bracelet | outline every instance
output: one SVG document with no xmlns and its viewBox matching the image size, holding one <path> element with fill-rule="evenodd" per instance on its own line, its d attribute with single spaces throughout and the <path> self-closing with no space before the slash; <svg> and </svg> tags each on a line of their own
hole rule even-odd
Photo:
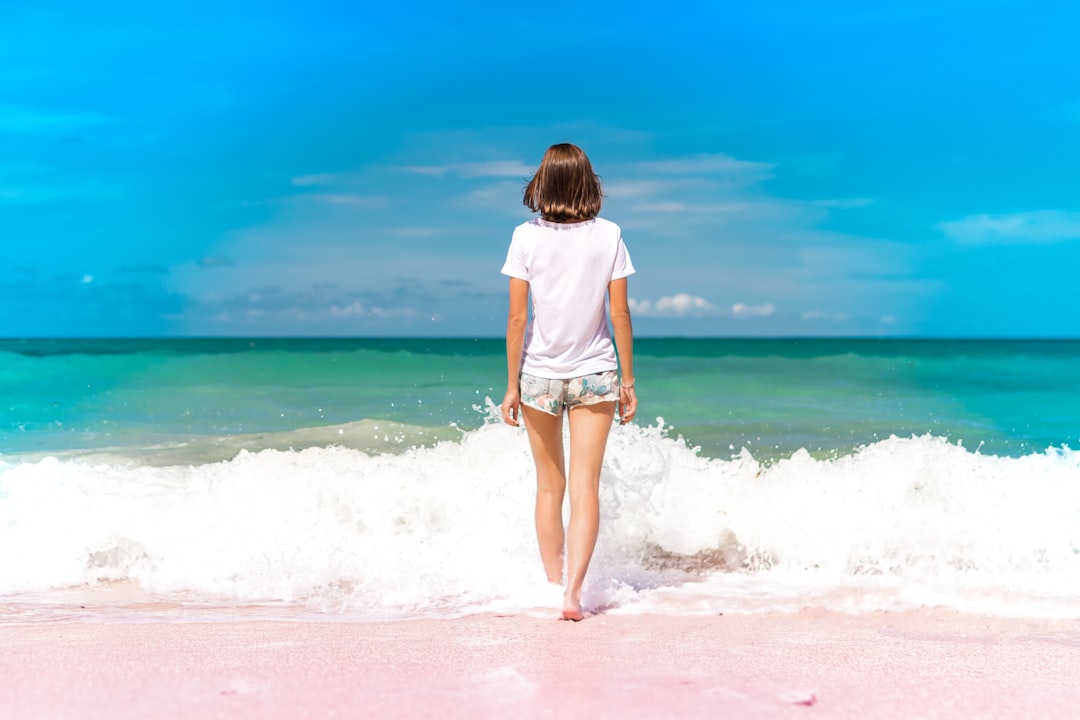
<svg viewBox="0 0 1080 720">
<path fill-rule="evenodd" d="M 620 384 L 621 388 L 629 390 L 634 388 L 634 386 L 636 383 L 636 377 L 635 380 L 628 385 L 624 384 L 620 382 Z"/>
</svg>

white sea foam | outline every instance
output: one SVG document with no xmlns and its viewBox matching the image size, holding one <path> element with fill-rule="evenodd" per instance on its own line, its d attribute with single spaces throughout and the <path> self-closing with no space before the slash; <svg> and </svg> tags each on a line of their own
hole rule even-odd
<svg viewBox="0 0 1080 720">
<path fill-rule="evenodd" d="M 242 452 L 233 460 L 201 465 L 155 467 L 136 461 L 51 458 L 0 465 L 0 596 L 127 581 L 154 595 L 247 602 L 284 601 L 317 611 L 386 615 L 488 611 L 524 612 L 558 602 L 540 569 L 532 522 L 533 466 L 523 430 L 491 423 L 458 439 L 391 455 L 338 447 Z M 1060 449 L 1018 458 L 987 457 L 932 436 L 885 439 L 848 456 L 823 461 L 803 452 L 764 466 L 745 451 L 729 460 L 706 459 L 667 432 L 662 421 L 649 427 L 615 427 L 602 477 L 602 531 L 584 597 L 586 605 L 614 612 L 704 613 L 814 607 L 861 611 L 935 604 L 984 613 L 1075 616 L 1080 605 L 1080 453 Z"/>
</svg>

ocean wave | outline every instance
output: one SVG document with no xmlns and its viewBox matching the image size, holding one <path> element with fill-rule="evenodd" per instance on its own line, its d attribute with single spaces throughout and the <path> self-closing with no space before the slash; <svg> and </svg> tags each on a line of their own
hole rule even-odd
<svg viewBox="0 0 1080 720">
<path fill-rule="evenodd" d="M 280 601 L 323 611 L 386 613 L 453 613 L 528 608 L 548 595 L 533 534 L 533 468 L 524 431 L 490 422 L 453 439 L 410 438 L 417 428 L 381 426 L 387 446 L 346 447 L 334 441 L 342 426 L 315 432 L 306 448 L 241 450 L 229 459 L 211 462 L 188 447 L 177 450 L 188 464 L 149 461 L 139 454 L 30 459 L 0 464 L 0 596 L 123 582 L 155 595 L 251 602 Z M 884 439 L 841 457 L 819 459 L 804 451 L 765 464 L 744 450 L 727 459 L 706 458 L 658 420 L 652 425 L 613 428 L 601 482 L 601 533 L 585 592 L 585 605 L 615 612 L 714 612 L 818 606 L 836 609 L 884 609 L 914 605 L 944 605 L 983 612 L 1070 615 L 1080 597 L 1080 453 L 1060 448 L 1016 458 L 988 456 L 932 435 Z M 349 428 L 374 436 L 372 420 Z"/>
<path fill-rule="evenodd" d="M 323 447 L 339 447 L 359 450 L 370 454 L 393 453 L 434 445 L 441 441 L 459 439 L 463 431 L 453 424 L 429 427 L 386 420 L 367 419 L 348 423 L 301 428 L 285 431 L 274 431 L 220 435 L 130 434 L 125 445 L 68 449 L 59 451 L 14 453 L 0 456 L 0 460 L 11 462 L 36 461 L 49 458 L 93 464 L 108 464 L 160 466 L 210 464 L 234 459 L 242 452 L 255 453 L 265 450 L 295 451 Z"/>
</svg>

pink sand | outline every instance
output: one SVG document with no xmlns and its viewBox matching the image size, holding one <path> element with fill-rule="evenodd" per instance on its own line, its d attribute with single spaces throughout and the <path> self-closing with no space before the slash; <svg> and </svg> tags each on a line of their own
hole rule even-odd
<svg viewBox="0 0 1080 720">
<path fill-rule="evenodd" d="M 4 718 L 137 718 L 478 717 L 523 719 L 537 717 L 868 718 L 1075 718 L 1080 716 L 1080 621 L 1035 621 L 982 618 L 937 611 L 852 616 L 810 611 L 804 613 L 691 617 L 605 615 L 575 623 L 516 616 L 372 623 L 320 622 L 175 622 L 0 624 L 0 715 Z"/>
</svg>

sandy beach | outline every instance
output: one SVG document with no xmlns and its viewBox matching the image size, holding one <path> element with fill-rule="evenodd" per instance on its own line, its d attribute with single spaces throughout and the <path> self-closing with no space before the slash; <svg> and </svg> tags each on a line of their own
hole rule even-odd
<svg viewBox="0 0 1080 720">
<path fill-rule="evenodd" d="M 1074 718 L 1080 701 L 1080 620 L 1056 621 L 986 618 L 936 611 L 850 615 L 810 611 L 800 613 L 696 617 L 599 615 L 579 624 L 526 616 L 480 616 L 388 622 L 224 621 L 216 622 L 53 622 L 0 625 L 0 704 L 5 718 L 42 718 L 569 717 L 909 718 L 921 717 Z"/>
</svg>

